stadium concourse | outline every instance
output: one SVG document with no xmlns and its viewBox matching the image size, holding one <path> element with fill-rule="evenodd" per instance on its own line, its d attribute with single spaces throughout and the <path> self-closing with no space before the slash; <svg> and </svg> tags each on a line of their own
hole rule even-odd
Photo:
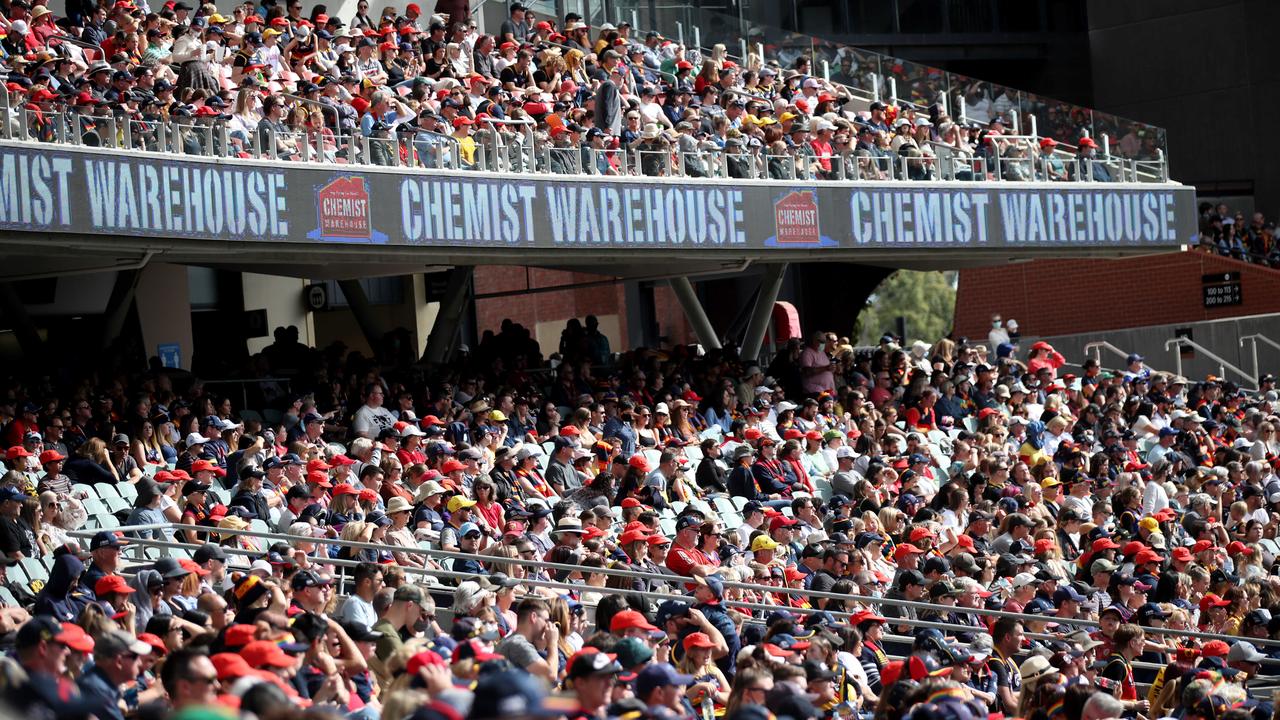
<svg viewBox="0 0 1280 720">
<path fill-rule="evenodd" d="M 1275 378 L 1267 375 L 1253 394 L 1214 378 L 1191 380 L 1150 372 L 1139 357 L 1113 372 L 1086 361 L 1076 373 L 1051 346 L 993 333 L 994 347 L 960 338 L 908 344 L 891 336 L 861 351 L 829 332 L 784 347 L 764 369 L 741 361 L 733 348 L 699 353 L 689 346 L 615 353 L 593 324 L 574 321 L 553 353 L 512 324 L 461 360 L 425 375 L 318 352 L 282 337 L 262 354 L 264 378 L 290 369 L 296 393 L 251 409 L 163 369 L 133 375 L 11 378 L 0 401 L 6 472 L 0 492 L 4 701 L 29 717 L 489 718 L 956 718 L 1270 717 L 1280 604 L 1275 571 L 1280 493 Z"/>
</svg>

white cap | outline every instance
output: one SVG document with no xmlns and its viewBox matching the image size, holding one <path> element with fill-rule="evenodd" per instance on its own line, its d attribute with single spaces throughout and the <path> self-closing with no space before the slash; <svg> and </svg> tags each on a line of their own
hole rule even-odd
<svg viewBox="0 0 1280 720">
<path fill-rule="evenodd" d="M 1014 588 L 1021 588 L 1033 584 L 1037 581 L 1035 575 L 1023 572 L 1025 573 L 1020 573 L 1014 577 L 1012 583 Z"/>
<path fill-rule="evenodd" d="M 407 424 L 401 433 L 401 437 L 418 436 L 426 436 L 425 432 L 415 425 L 413 424 Z"/>
<path fill-rule="evenodd" d="M 798 405 L 792 402 L 785 400 L 783 400 L 776 405 L 778 413 L 784 412 L 788 410 L 794 410 L 798 408 Z"/>
<path fill-rule="evenodd" d="M 857 458 L 857 453 L 849 446 L 845 445 L 838 448 L 835 453 L 836 459 L 851 458 Z"/>
<path fill-rule="evenodd" d="M 188 447 L 199 444 L 201 445 L 207 443 L 208 441 L 204 436 L 197 432 L 192 432 L 185 438 L 185 445 Z"/>
<path fill-rule="evenodd" d="M 272 574 L 272 566 L 265 560 L 260 559 L 253 562 L 250 567 L 250 573 L 261 571 L 263 574 L 264 578 L 269 578 Z"/>
<path fill-rule="evenodd" d="M 665 402 L 659 402 L 654 409 L 655 414 L 664 414 L 668 415 L 670 414 L 668 406 Z"/>
</svg>

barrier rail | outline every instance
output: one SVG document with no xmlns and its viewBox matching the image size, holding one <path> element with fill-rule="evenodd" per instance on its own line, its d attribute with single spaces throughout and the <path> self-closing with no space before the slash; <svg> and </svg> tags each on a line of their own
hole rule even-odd
<svg viewBox="0 0 1280 720">
<path fill-rule="evenodd" d="M 894 153 L 870 154 L 851 146 L 821 158 L 807 151 L 776 156 L 757 143 L 665 134 L 657 138 L 614 149 L 580 144 L 559 145 L 532 129 L 532 121 L 485 119 L 485 126 L 471 138 L 475 153 L 468 158 L 464 138 L 402 126 L 377 130 L 373 136 L 331 132 L 326 128 L 244 131 L 221 119 L 118 120 L 115 116 L 9 108 L 6 121 L 0 124 L 0 139 L 41 144 L 98 147 L 226 159 L 263 159 L 299 163 L 487 171 L 527 174 L 598 175 L 607 167 L 620 176 L 853 181 L 868 180 L 973 182 L 981 180 L 1032 181 L 1053 176 L 1038 158 L 1002 157 L 997 148 L 994 158 L 908 157 Z M 1140 173 L 1117 160 L 1088 160 L 1061 160 L 1069 171 L 1063 182 L 1092 182 L 1096 165 L 1110 167 L 1114 179 L 1132 182 L 1167 182 L 1167 169 Z"/>
<path fill-rule="evenodd" d="M 136 537 L 132 534 L 151 531 L 172 532 L 196 529 L 201 532 L 220 535 L 243 536 L 276 542 L 301 542 L 342 547 L 357 550 L 393 551 L 436 559 L 461 559 L 558 571 L 603 574 L 608 576 L 660 581 L 682 585 L 692 585 L 693 578 L 660 572 L 656 573 L 618 568 L 585 566 L 526 559 L 518 557 L 511 558 L 419 547 L 402 547 L 338 539 L 292 535 L 261 530 L 199 527 L 177 523 L 120 526 L 112 529 L 130 536 L 131 543 L 192 550 L 200 545 Z M 992 618 L 1011 618 L 1026 622 L 1050 622 L 1086 629 L 1099 627 L 1093 620 L 1009 612 L 984 608 L 961 608 L 917 601 L 850 594 L 846 595 L 805 589 L 734 582 L 724 582 L 725 587 L 772 594 L 799 595 L 809 599 L 819 598 L 947 613 L 958 612 Z M 1149 634 L 1233 642 L 1242 639 L 1236 636 L 1168 628 L 1147 628 Z M 982 628 L 906 618 L 890 618 L 890 624 L 914 627 L 932 627 L 948 631 L 971 632 Z M 770 611 L 782 609 L 797 614 L 824 612 L 821 608 L 802 608 L 730 600 L 725 603 L 728 607 Z M 673 594 L 591 587 L 578 584 L 556 583 L 566 589 L 632 594 L 655 599 L 671 599 Z M 451 571 L 426 570 L 401 566 L 407 573 L 435 576 L 450 576 Z M 332 564 L 336 567 L 353 567 L 357 562 L 326 558 L 316 559 L 317 564 Z M 263 553 L 235 547 L 223 547 L 229 554 L 260 557 Z M 1248 638 L 1255 645 L 1280 647 L 1280 641 L 1267 638 Z M 90 539 L 97 530 L 77 530 L 68 533 L 72 538 Z M 837 617 L 848 618 L 850 613 L 826 611 Z M 530 584 L 557 582 L 530 580 Z M 463 577 L 475 577 L 459 573 Z"/>
<path fill-rule="evenodd" d="M 1175 337 L 1166 341 L 1165 350 L 1175 349 L 1181 346 L 1186 346 L 1201 353 L 1219 365 L 1220 375 L 1226 377 L 1226 371 L 1230 370 L 1242 378 L 1256 390 L 1258 386 L 1258 378 L 1249 374 L 1222 358 L 1203 346 L 1185 337 Z M 1181 351 L 1179 351 L 1174 354 L 1177 375 L 1183 376 Z"/>
<path fill-rule="evenodd" d="M 1082 347 L 1082 353 L 1088 355 L 1091 351 L 1094 355 L 1094 359 L 1098 362 L 1100 367 L 1102 367 L 1102 357 L 1101 352 L 1103 349 L 1127 360 L 1129 353 L 1106 341 L 1094 341 L 1086 344 Z M 1160 372 L 1143 362 L 1142 367 L 1153 373 Z"/>
<path fill-rule="evenodd" d="M 1254 373 L 1253 377 L 1255 382 L 1259 382 L 1262 374 L 1258 356 L 1258 342 L 1261 341 L 1275 349 L 1280 351 L 1280 344 L 1266 336 L 1259 333 L 1254 333 L 1240 338 L 1239 343 L 1242 348 L 1246 342 L 1251 342 L 1252 356 L 1252 360 Z"/>
</svg>

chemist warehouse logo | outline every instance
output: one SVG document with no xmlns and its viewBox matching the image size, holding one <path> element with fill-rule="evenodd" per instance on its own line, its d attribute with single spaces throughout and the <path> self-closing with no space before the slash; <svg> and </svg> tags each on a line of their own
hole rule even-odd
<svg viewBox="0 0 1280 720">
<path fill-rule="evenodd" d="M 787 193 L 775 201 L 774 211 L 775 221 L 775 235 L 765 239 L 765 245 L 771 247 L 838 247 L 838 242 L 821 234 L 816 192 L 812 190 L 795 190 Z"/>
<path fill-rule="evenodd" d="M 343 176 L 334 179 L 317 190 L 317 209 L 318 227 L 306 236 L 311 239 L 337 242 L 382 244 L 387 242 L 388 236 L 372 227 L 369 193 L 364 179 L 359 177 Z"/>
</svg>

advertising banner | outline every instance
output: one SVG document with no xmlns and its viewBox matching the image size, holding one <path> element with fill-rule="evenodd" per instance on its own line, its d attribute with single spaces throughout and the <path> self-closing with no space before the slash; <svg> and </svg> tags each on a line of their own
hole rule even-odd
<svg viewBox="0 0 1280 720">
<path fill-rule="evenodd" d="M 109 151 L 0 144 L 0 228 L 17 231 L 190 238 L 229 241 L 488 248 L 801 250 L 883 248 L 1171 247 L 1196 241 L 1195 189 L 1179 185 L 992 183 L 807 183 L 509 175 L 259 162 L 238 162 L 138 154 L 124 157 Z"/>
</svg>

